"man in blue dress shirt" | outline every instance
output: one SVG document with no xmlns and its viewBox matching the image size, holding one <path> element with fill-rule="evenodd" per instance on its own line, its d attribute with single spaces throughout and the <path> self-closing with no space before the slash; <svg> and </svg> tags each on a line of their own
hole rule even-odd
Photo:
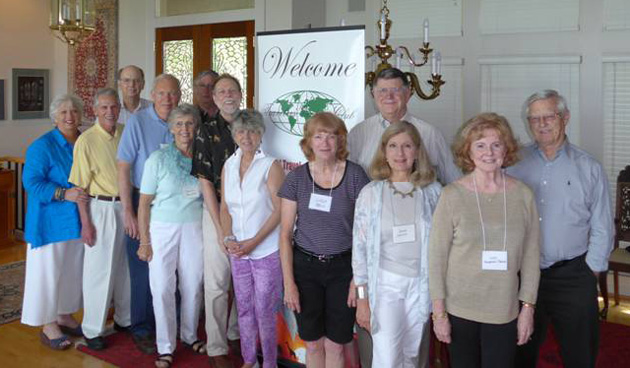
<svg viewBox="0 0 630 368">
<path fill-rule="evenodd" d="M 127 237 L 127 248 L 131 285 L 131 331 L 133 339 L 138 349 L 145 353 L 150 354 L 155 353 L 154 334 L 154 316 L 148 274 L 148 263 L 139 259 L 137 253 L 139 245 L 139 235 L 137 217 L 137 212 L 139 197 L 139 191 L 145 162 L 152 152 L 173 141 L 173 137 L 168 128 L 167 118 L 171 111 L 178 105 L 181 95 L 180 82 L 176 77 L 168 74 L 162 74 L 155 78 L 151 94 L 153 106 L 141 110 L 130 117 L 123 132 L 117 152 L 119 193 L 123 210 L 123 218 L 125 230 Z"/>
<path fill-rule="evenodd" d="M 518 349 L 517 367 L 535 367 L 540 346 L 544 341 L 549 323 L 553 324 L 565 367 L 594 367 L 597 358 L 599 338 L 597 293 L 597 278 L 599 273 L 607 270 L 609 257 L 613 244 L 613 221 L 608 180 L 601 164 L 589 154 L 570 143 L 565 134 L 570 117 L 566 101 L 557 91 L 544 90 L 529 97 L 524 105 L 524 114 L 535 142 L 522 150 L 522 161 L 509 169 L 509 173 L 527 184 L 535 191 L 541 226 L 541 276 L 535 315 L 535 330 L 530 342 Z"/>
</svg>

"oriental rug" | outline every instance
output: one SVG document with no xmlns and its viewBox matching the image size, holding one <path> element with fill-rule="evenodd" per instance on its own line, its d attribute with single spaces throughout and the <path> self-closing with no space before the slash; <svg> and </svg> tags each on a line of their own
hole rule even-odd
<svg viewBox="0 0 630 368">
<path fill-rule="evenodd" d="M 0 266 L 0 324 L 11 322 L 21 317 L 23 293 L 24 291 L 25 269 L 25 262 L 22 261 L 1 265 Z"/>
<path fill-rule="evenodd" d="M 96 14 L 96 28 L 95 32 L 78 45 L 74 47 L 68 46 L 68 91 L 74 93 L 82 99 L 84 104 L 84 117 L 91 122 L 94 118 L 94 113 L 92 107 L 93 96 L 99 88 L 109 87 L 116 88 L 116 74 L 118 66 L 118 0 L 95 0 Z"/>
</svg>

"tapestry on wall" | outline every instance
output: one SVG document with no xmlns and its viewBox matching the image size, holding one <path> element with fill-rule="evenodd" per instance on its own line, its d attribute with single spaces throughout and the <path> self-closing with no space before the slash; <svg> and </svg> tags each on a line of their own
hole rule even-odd
<svg viewBox="0 0 630 368">
<path fill-rule="evenodd" d="M 97 89 L 105 87 L 116 88 L 116 72 L 118 68 L 118 0 L 96 0 L 95 4 L 96 10 L 96 31 L 77 46 L 68 48 L 68 90 L 73 92 L 84 101 L 84 117 L 91 122 L 94 118 L 94 113 L 92 108 L 93 96 Z"/>
</svg>

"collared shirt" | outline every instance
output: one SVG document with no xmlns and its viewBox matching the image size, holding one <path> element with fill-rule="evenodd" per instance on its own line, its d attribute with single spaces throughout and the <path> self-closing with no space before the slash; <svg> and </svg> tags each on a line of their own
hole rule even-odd
<svg viewBox="0 0 630 368">
<path fill-rule="evenodd" d="M 202 122 L 197 133 L 193 146 L 193 160 L 191 174 L 198 178 L 203 178 L 212 182 L 214 185 L 218 200 L 220 201 L 221 177 L 221 171 L 226 160 L 235 152 L 236 146 L 233 139 L 228 122 L 219 113 L 211 119 L 205 112 L 201 112 L 202 118 Z"/>
<path fill-rule="evenodd" d="M 25 229 L 25 240 L 34 248 L 47 244 L 80 238 L 80 223 L 77 205 L 73 202 L 67 201 L 57 201 L 53 199 L 55 191 L 58 187 L 71 188 L 72 186 L 68 181 L 73 159 L 73 146 L 64 137 L 58 129 L 53 129 L 33 142 L 27 150 L 25 163 L 22 176 L 23 185 L 28 195 Z"/>
<path fill-rule="evenodd" d="M 408 113 L 401 119 L 411 123 L 418 129 L 423 143 L 428 154 L 430 162 L 434 166 L 438 180 L 444 185 L 452 182 L 461 177 L 461 171 L 455 166 L 452 154 L 442 134 L 433 126 L 415 117 Z M 363 168 L 369 174 L 369 167 L 376 152 L 379 146 L 380 140 L 383 133 L 390 123 L 380 113 L 367 119 L 354 127 L 350 132 L 348 136 L 348 141 L 349 159 L 363 167 Z"/>
<path fill-rule="evenodd" d="M 587 252 L 586 260 L 590 268 L 595 272 L 604 271 L 608 268 L 608 259 L 613 246 L 613 217 L 607 177 L 601 164 L 586 152 L 566 141 L 558 150 L 555 157 L 550 161 L 535 143 L 522 149 L 522 161 L 507 169 L 508 173 L 525 182 L 535 192 L 541 225 L 542 240 L 541 249 L 541 268 L 545 269 L 557 262 L 572 259 Z"/>
<path fill-rule="evenodd" d="M 141 97 L 138 106 L 132 111 L 127 109 L 124 104 L 124 100 L 120 102 L 120 112 L 118 120 L 118 124 L 126 124 L 131 116 L 131 115 L 136 113 L 148 107 L 152 106 L 152 101 L 142 98 Z"/>
<path fill-rule="evenodd" d="M 173 137 L 166 122 L 159 118 L 153 107 L 139 111 L 131 116 L 123 132 L 118 148 L 117 159 L 124 162 L 131 164 L 132 170 L 131 181 L 134 187 L 139 188 L 140 186 L 145 162 L 148 156 L 163 145 L 173 142 Z"/>
<path fill-rule="evenodd" d="M 74 160 L 69 180 L 70 182 L 79 187 L 87 189 L 88 194 L 93 196 L 100 195 L 114 197 L 118 196 L 117 167 L 116 156 L 118 147 L 124 127 L 122 124 L 117 124 L 114 135 L 109 134 L 98 122 L 82 134 L 77 141 L 74 148 Z"/>
</svg>

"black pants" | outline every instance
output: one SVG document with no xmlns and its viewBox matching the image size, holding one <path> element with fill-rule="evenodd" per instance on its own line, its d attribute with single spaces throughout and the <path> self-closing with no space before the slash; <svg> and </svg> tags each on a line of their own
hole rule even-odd
<svg viewBox="0 0 630 368">
<path fill-rule="evenodd" d="M 597 294 L 597 280 L 582 256 L 570 261 L 559 267 L 542 270 L 535 316 L 534 335 L 529 343 L 517 349 L 517 368 L 532 368 L 536 367 L 539 349 L 546 337 L 548 324 L 552 323 L 560 348 L 561 357 L 566 368 L 595 367 L 599 343 L 599 332 Z"/>
<path fill-rule="evenodd" d="M 506 324 L 491 324 L 481 323 L 457 317 L 449 314 L 449 319 L 452 327 L 451 332 L 452 341 L 449 345 L 450 362 L 453 368 L 508 368 L 514 366 L 514 361 L 517 333 L 516 319 Z"/>
</svg>

